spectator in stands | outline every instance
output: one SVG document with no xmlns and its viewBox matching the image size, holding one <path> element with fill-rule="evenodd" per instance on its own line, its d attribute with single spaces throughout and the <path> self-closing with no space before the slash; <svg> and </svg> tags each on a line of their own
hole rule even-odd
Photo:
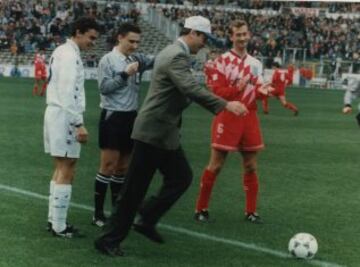
<svg viewBox="0 0 360 267">
<path fill-rule="evenodd" d="M 20 44 L 23 48 L 24 53 L 29 53 L 34 52 L 34 50 L 30 40 L 30 35 L 25 35 L 23 39 Z"/>
<path fill-rule="evenodd" d="M 61 25 L 62 19 L 60 18 L 56 18 L 52 24 L 51 25 L 49 31 L 52 36 L 60 36 L 61 34 Z"/>
<path fill-rule="evenodd" d="M 244 13 L 228 11 L 225 16 L 225 12 L 218 9 L 183 9 L 174 15 L 174 8 L 162 7 L 161 11 L 165 16 L 175 20 L 179 20 L 186 15 L 203 14 L 209 14 L 208 16 L 213 18 L 214 32 L 218 37 L 223 38 L 223 25 L 225 25 L 235 18 L 247 20 L 252 27 L 253 39 L 249 44 L 249 52 L 253 54 L 254 51 L 259 54 L 270 57 L 270 63 L 272 58 L 285 48 L 288 47 L 307 48 L 309 52 L 307 57 L 311 56 L 318 58 L 322 55 L 329 54 L 330 51 L 334 51 L 339 54 L 344 58 L 351 56 L 349 47 L 351 40 L 356 39 L 360 28 L 353 25 L 359 24 L 359 19 L 352 20 L 343 18 L 336 19 L 324 18 L 317 16 L 310 17 L 296 16 L 291 13 L 291 9 L 284 9 L 276 15 L 269 15 L 249 13 Z M 237 4 L 241 7 L 251 8 L 268 7 L 272 7 L 270 3 L 266 3 L 263 1 L 252 2 L 244 1 Z M 257 47 L 265 47 L 265 43 L 273 42 L 270 38 L 274 38 L 276 45 L 276 51 L 272 51 L 269 47 L 261 50 L 253 47 L 253 42 L 257 42 Z M 281 5 L 304 6 L 299 3 L 281 3 Z M 278 9 L 280 3 L 277 3 L 276 9 Z M 360 8 L 359 3 L 356 7 Z M 344 5 L 350 6 L 349 3 Z M 303 30 L 305 25 L 306 31 Z M 356 10 L 354 7 L 350 9 Z M 271 35 L 267 34 L 271 32 Z"/>
<path fill-rule="evenodd" d="M 84 16 L 84 7 L 85 7 L 83 2 L 81 1 L 83 0 L 76 0 L 73 2 L 73 6 L 74 18 L 76 19 L 80 17 Z"/>
<path fill-rule="evenodd" d="M 10 72 L 10 76 L 13 77 L 21 77 L 21 72 L 19 68 L 18 69 L 18 64 L 17 60 L 16 60 L 14 65 Z"/>
<path fill-rule="evenodd" d="M 18 46 L 16 40 L 14 40 L 11 44 L 10 48 L 10 52 L 12 56 L 16 57 L 18 54 Z"/>
</svg>

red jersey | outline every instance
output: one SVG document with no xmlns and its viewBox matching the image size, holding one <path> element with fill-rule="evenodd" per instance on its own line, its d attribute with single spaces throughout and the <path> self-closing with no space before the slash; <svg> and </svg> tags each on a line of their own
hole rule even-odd
<svg viewBox="0 0 360 267">
<path fill-rule="evenodd" d="M 272 93 L 272 95 L 276 96 L 285 95 L 285 87 L 289 84 L 290 84 L 292 79 L 290 79 L 288 70 L 280 69 L 275 69 L 272 76 L 271 83 L 275 90 Z"/>
<path fill-rule="evenodd" d="M 241 58 L 234 52 L 230 50 L 230 51 L 223 54 L 214 60 L 215 67 L 211 71 L 205 72 L 207 84 L 213 91 L 217 95 L 229 101 L 233 101 L 236 100 L 242 102 L 250 110 L 257 110 L 256 99 L 260 97 L 257 89 L 263 84 L 263 70 L 261 62 L 248 54 Z M 244 89 L 240 91 L 237 86 L 238 81 L 245 78 L 248 76 L 249 80 Z M 208 76 L 210 72 L 212 76 Z"/>
<path fill-rule="evenodd" d="M 36 53 L 34 58 L 34 62 L 35 68 L 45 68 L 46 64 L 45 60 L 45 56 L 44 54 Z"/>
<path fill-rule="evenodd" d="M 272 92 L 272 95 L 276 96 L 285 95 L 285 88 L 290 85 L 292 84 L 293 78 L 293 70 L 294 69 L 290 68 L 286 70 L 284 69 L 276 69 L 273 74 L 272 77 L 272 84 L 276 91 Z"/>
<path fill-rule="evenodd" d="M 216 68 L 215 70 L 216 64 L 214 60 L 207 60 L 209 61 L 205 62 L 204 66 L 205 82 L 210 89 L 213 90 L 213 75 L 216 74 Z"/>
<path fill-rule="evenodd" d="M 41 79 L 45 80 L 47 76 L 46 65 L 45 59 L 45 55 L 44 54 L 36 53 L 34 59 L 34 64 L 35 68 L 34 73 L 35 79 Z"/>
<path fill-rule="evenodd" d="M 293 84 L 293 80 L 294 72 L 295 70 L 293 66 L 289 66 L 287 70 L 288 70 L 288 82 L 287 86 L 291 85 Z"/>
</svg>

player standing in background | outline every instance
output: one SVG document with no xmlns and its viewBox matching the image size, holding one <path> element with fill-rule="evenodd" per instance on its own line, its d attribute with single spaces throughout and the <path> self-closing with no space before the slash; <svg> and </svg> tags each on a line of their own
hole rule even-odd
<svg viewBox="0 0 360 267">
<path fill-rule="evenodd" d="M 209 54 L 209 59 L 205 62 L 204 67 L 205 82 L 209 88 L 212 88 L 212 78 L 211 80 L 212 75 L 216 73 L 216 68 L 215 60 L 219 55 L 219 53 L 215 50 L 211 50 Z"/>
<path fill-rule="evenodd" d="M 348 114 L 352 113 L 352 103 L 355 99 L 360 97 L 360 83 L 359 74 L 355 75 L 348 75 L 343 81 L 343 89 L 345 90 L 344 99 L 344 106 L 342 111 L 344 114 Z M 358 105 L 358 111 L 359 111 L 356 117 L 357 121 L 360 127 L 360 102 Z"/>
<path fill-rule="evenodd" d="M 99 146 L 101 150 L 100 159 L 100 167 L 95 179 L 95 213 L 93 217 L 93 224 L 101 227 L 105 224 L 104 207 L 104 202 L 108 185 L 110 182 L 110 186 L 113 205 L 124 181 L 130 155 L 133 145 L 131 134 L 134 122 L 137 114 L 139 93 L 140 79 L 143 72 L 153 67 L 154 60 L 149 58 L 142 54 L 138 53 L 134 53 L 137 49 L 140 43 L 141 31 L 139 27 L 133 24 L 125 23 L 119 26 L 117 33 L 118 45 L 110 52 L 103 56 L 99 63 L 98 74 L 99 74 L 98 81 L 101 101 L 100 106 L 102 108 L 99 125 Z"/>
<path fill-rule="evenodd" d="M 39 95 L 38 91 L 41 86 L 41 88 L 40 96 L 44 96 L 46 88 L 47 84 L 46 59 L 46 57 L 44 49 L 40 49 L 35 52 L 34 63 L 34 73 L 35 81 L 32 93 L 34 95 Z"/>
<path fill-rule="evenodd" d="M 278 99 L 281 103 L 283 107 L 289 109 L 294 112 L 294 116 L 298 116 L 299 112 L 297 107 L 292 103 L 286 100 L 285 91 L 286 87 L 292 84 L 293 80 L 294 68 L 292 65 L 289 65 L 287 69 L 281 69 L 279 64 L 276 61 L 274 64 L 273 62 L 274 71 L 272 75 L 272 85 L 274 89 L 275 90 L 271 92 L 271 95 L 277 97 Z M 262 99 L 262 103 L 263 109 L 264 114 L 269 114 L 268 101 L 268 97 L 266 97 Z"/>
<path fill-rule="evenodd" d="M 72 192 L 72 185 L 74 177 L 76 161 L 80 156 L 81 144 L 87 142 L 88 137 L 88 133 L 84 125 L 83 114 L 85 110 L 84 69 L 80 54 L 80 50 L 87 50 L 93 47 L 98 35 L 98 25 L 95 20 L 88 18 L 81 18 L 73 23 L 71 33 L 71 38 L 54 50 L 50 60 L 49 81 L 46 102 L 47 105 L 44 120 L 44 141 L 45 153 L 49 153 L 53 157 L 55 168 L 50 185 L 49 207 L 48 220 L 48 227 L 55 236 L 70 238 L 80 235 L 77 229 L 67 223 L 67 214 Z"/>
<path fill-rule="evenodd" d="M 210 218 L 208 209 L 211 192 L 217 176 L 225 162 L 228 152 L 235 151 L 239 151 L 242 155 L 244 172 L 243 181 L 246 198 L 245 219 L 254 223 L 261 223 L 261 219 L 256 212 L 257 197 L 258 191 L 258 178 L 256 172 L 256 158 L 257 152 L 264 147 L 257 115 L 257 110 L 256 99 L 261 98 L 268 95 L 272 88 L 267 84 L 263 84 L 263 68 L 261 62 L 248 54 L 246 49 L 250 36 L 247 23 L 241 20 L 232 22 L 229 28 L 229 33 L 233 46 L 231 50 L 223 54 L 215 60 L 216 70 L 207 80 L 211 83 L 210 86 L 214 93 L 229 101 L 239 101 L 243 103 L 249 111 L 245 116 L 236 116 L 227 111 L 222 111 L 214 118 L 212 126 L 211 147 L 211 154 L 209 163 L 202 175 L 200 189 L 196 205 L 195 214 L 195 220 L 202 222 L 208 222 Z"/>
</svg>

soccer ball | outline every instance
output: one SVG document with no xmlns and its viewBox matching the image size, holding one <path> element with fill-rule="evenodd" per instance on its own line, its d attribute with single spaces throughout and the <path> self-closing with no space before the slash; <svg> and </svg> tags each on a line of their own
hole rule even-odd
<svg viewBox="0 0 360 267">
<path fill-rule="evenodd" d="M 315 255 L 316 254 L 318 249 L 318 245 L 317 241 L 314 236 L 308 233 L 296 233 L 290 240 L 288 245 L 288 249 L 289 251 L 294 257 L 302 259 L 312 259 Z"/>
</svg>

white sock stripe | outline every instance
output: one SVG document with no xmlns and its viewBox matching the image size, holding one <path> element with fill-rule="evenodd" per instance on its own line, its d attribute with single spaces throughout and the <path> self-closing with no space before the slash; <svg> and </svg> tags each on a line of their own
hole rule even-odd
<svg viewBox="0 0 360 267">
<path fill-rule="evenodd" d="M 112 177 L 111 175 L 111 182 L 117 183 L 121 184 L 119 183 L 124 183 L 125 179 L 125 176 L 117 176 L 113 175 Z"/>
<path fill-rule="evenodd" d="M 98 177 L 96 177 L 96 181 L 98 181 L 102 183 L 108 184 L 110 181 L 111 180 L 104 180 Z"/>
<path fill-rule="evenodd" d="M 108 184 L 110 182 L 111 178 L 110 176 L 104 176 L 97 174 L 95 179 L 100 182 Z"/>
<path fill-rule="evenodd" d="M 104 175 L 100 173 L 97 173 L 96 176 L 101 178 L 105 180 L 110 180 L 111 178 L 111 176 Z"/>
</svg>

